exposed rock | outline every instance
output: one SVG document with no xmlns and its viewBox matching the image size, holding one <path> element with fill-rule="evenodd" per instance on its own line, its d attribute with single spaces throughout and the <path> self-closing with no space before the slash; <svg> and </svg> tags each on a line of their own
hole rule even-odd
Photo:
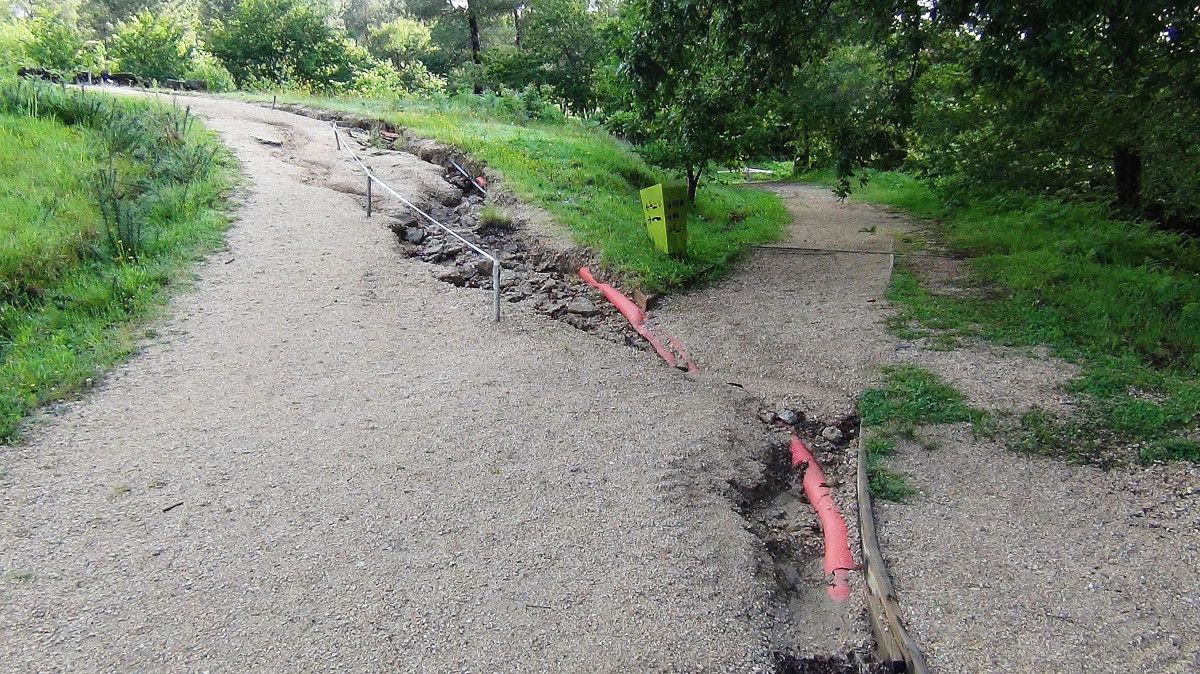
<svg viewBox="0 0 1200 674">
<path fill-rule="evenodd" d="M 843 439 L 844 435 L 842 431 L 835 426 L 826 426 L 821 433 L 822 437 L 832 443 L 838 443 Z"/>
<path fill-rule="evenodd" d="M 791 409 L 781 409 L 776 415 L 781 422 L 788 425 L 794 426 L 803 421 L 804 416 Z"/>
<path fill-rule="evenodd" d="M 437 273 L 436 277 L 441 281 L 449 283 L 457 286 L 461 286 L 465 284 L 467 279 L 461 269 L 452 267 L 444 270 Z"/>
<path fill-rule="evenodd" d="M 426 231 L 422 228 L 418 227 L 407 227 L 404 229 L 403 238 L 409 243 L 419 245 L 424 241 L 427 235 Z"/>
<path fill-rule="evenodd" d="M 593 316 L 598 314 L 599 310 L 594 302 L 585 298 L 577 297 L 567 302 L 566 306 L 566 310 L 570 313 L 582 316 Z"/>
</svg>

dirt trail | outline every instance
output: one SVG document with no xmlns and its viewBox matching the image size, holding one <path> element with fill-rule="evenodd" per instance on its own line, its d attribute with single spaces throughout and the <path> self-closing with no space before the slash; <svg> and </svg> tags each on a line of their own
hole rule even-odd
<svg viewBox="0 0 1200 674">
<path fill-rule="evenodd" d="M 890 465 L 906 474 L 921 493 L 908 504 L 876 502 L 882 546 L 910 624 L 936 672 L 1200 672 L 1200 467 L 1186 465 L 1106 471 L 1013 453 L 996 440 L 975 439 L 963 425 L 922 430 L 922 444 L 904 441 Z M 854 399 L 884 365 L 910 362 L 933 371 L 963 392 L 973 406 L 1019 414 L 1034 405 L 1069 415 L 1075 401 L 1060 387 L 1079 372 L 1075 367 L 1047 356 L 978 344 L 943 352 L 896 340 L 884 327 L 888 309 L 881 298 L 890 272 L 888 256 L 837 253 L 820 255 L 761 250 L 752 254 L 739 272 L 721 283 L 666 302 L 656 319 L 685 342 L 707 381 L 737 383 L 775 409 L 790 406 L 827 420 L 851 411 Z M 866 205 L 837 203 L 827 190 L 797 185 L 768 185 L 783 197 L 796 219 L 783 246 L 888 251 L 892 233 L 916 227 L 909 220 Z M 934 284 L 956 281 L 962 265 L 935 257 L 910 260 Z M 827 444 L 822 459 L 846 476 L 850 452 Z M 854 504 L 853 484 L 843 480 L 833 490 L 847 513 Z"/>
<path fill-rule="evenodd" d="M 736 274 L 715 285 L 670 300 L 655 315 L 658 322 L 678 336 L 698 360 L 706 379 L 740 384 L 767 402 L 804 410 L 824 419 L 852 413 L 856 397 L 894 348 L 894 341 L 885 331 L 881 314 L 885 309 L 882 297 L 888 282 L 891 260 L 889 254 L 809 253 L 788 247 L 891 252 L 893 240 L 890 235 L 904 224 L 899 217 L 862 204 L 837 202 L 829 190 L 807 185 L 772 184 L 764 186 L 783 196 L 794 221 L 783 241 L 752 253 Z"/>
<path fill-rule="evenodd" d="M 232 147 L 252 181 L 228 238 L 230 248 L 201 265 L 195 289 L 177 297 L 141 354 L 33 430 L 27 443 L 0 450 L 7 476 L 0 480 L 0 658 L 4 672 L 72 670 L 127 671 L 776 671 L 773 588 L 756 572 L 770 562 L 729 501 L 730 483 L 757 480 L 768 436 L 739 392 L 690 380 L 645 353 L 584 335 L 570 327 L 509 306 L 504 323 L 491 324 L 487 293 L 438 283 L 427 264 L 406 259 L 380 217 L 368 222 L 354 192 L 361 182 L 337 156 L 326 124 L 243 103 L 196 98 L 187 100 Z M 441 169 L 409 157 L 392 168 L 415 199 L 435 198 Z"/>
</svg>

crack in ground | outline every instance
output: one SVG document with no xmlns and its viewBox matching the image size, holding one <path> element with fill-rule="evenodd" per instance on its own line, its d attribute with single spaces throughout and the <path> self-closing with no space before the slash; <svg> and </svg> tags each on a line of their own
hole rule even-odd
<svg viewBox="0 0 1200 674">
<path fill-rule="evenodd" d="M 777 608 L 775 621 L 780 643 L 775 652 L 775 671 L 779 674 L 872 674 L 885 671 L 880 664 L 874 662 L 867 644 L 844 653 L 813 655 L 801 655 L 788 643 L 790 606 L 792 602 L 804 601 L 813 586 L 829 580 L 813 568 L 820 568 L 824 553 L 823 537 L 816 514 L 801 488 L 804 467 L 794 468 L 787 442 L 771 443 L 762 461 L 763 469 L 758 480 L 748 483 L 731 482 L 729 498 L 734 509 L 745 520 L 747 530 L 760 540 L 770 564 L 758 570 L 774 587 L 773 602 Z M 828 423 L 808 418 L 804 413 L 787 409 L 777 412 L 761 411 L 758 418 L 770 427 L 796 433 L 806 444 L 825 468 L 831 487 L 840 485 L 848 449 L 857 436 L 857 416 L 851 415 Z"/>
</svg>

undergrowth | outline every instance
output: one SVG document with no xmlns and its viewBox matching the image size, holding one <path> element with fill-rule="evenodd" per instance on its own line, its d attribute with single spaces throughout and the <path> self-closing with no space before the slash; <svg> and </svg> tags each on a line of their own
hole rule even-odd
<svg viewBox="0 0 1200 674">
<path fill-rule="evenodd" d="M 866 186 L 856 189 L 850 198 L 891 205 L 925 218 L 937 218 L 936 233 L 947 247 L 966 256 L 968 293 L 942 294 L 922 286 L 912 267 L 900 256 L 888 296 L 898 311 L 891 326 L 904 338 L 924 337 L 950 347 L 961 339 L 981 339 L 1013 347 L 1048 346 L 1053 354 L 1081 366 L 1082 376 L 1067 387 L 1080 401 L 1080 413 L 1062 419 L 1040 409 L 1017 420 L 1012 447 L 1087 462 L 1112 463 L 1118 453 L 1147 462 L 1177 459 L 1200 461 L 1200 444 L 1181 434 L 1195 432 L 1200 416 L 1200 244 L 1193 238 L 1156 228 L 1152 224 L 1111 218 L 1101 205 L 1023 196 L 1008 196 L 947 206 L 927 185 L 905 174 L 869 171 Z M 803 177 L 830 185 L 831 173 L 814 173 Z"/>
<path fill-rule="evenodd" d="M 226 223 L 222 195 L 231 185 L 234 173 L 232 161 L 210 133 L 200 128 L 186 109 L 169 108 L 143 101 L 117 99 L 42 83 L 11 79 L 0 81 L 0 284 L 0 442 L 16 440 L 21 420 L 38 405 L 68 396 L 133 350 L 140 324 L 162 304 L 164 288 L 183 279 L 187 263 L 219 245 Z"/>
<path fill-rule="evenodd" d="M 869 438 L 864 445 L 870 492 L 872 497 L 902 503 L 917 494 L 917 490 L 910 485 L 904 475 L 886 466 L 885 459 L 893 454 L 895 450 L 894 441 L 888 437 L 877 435 Z"/>
<path fill-rule="evenodd" d="M 433 102 L 394 100 L 319 98 L 297 95 L 280 95 L 279 100 L 382 119 L 421 137 L 430 138 L 458 147 L 483 162 L 503 177 L 505 186 L 525 202 L 544 208 L 582 244 L 599 252 L 606 267 L 630 283 L 655 292 L 718 276 L 750 245 L 777 239 L 789 217 L 779 198 L 769 192 L 712 184 L 703 186 L 689 215 L 688 257 L 674 258 L 652 248 L 645 228 L 638 191 L 670 177 L 645 163 L 630 147 L 596 128 L 571 119 L 550 124 L 497 110 L 483 110 L 451 100 Z"/>
</svg>

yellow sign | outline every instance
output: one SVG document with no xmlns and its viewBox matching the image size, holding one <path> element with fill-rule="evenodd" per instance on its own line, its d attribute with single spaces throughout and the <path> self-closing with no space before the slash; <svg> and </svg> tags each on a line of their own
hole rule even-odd
<svg viewBox="0 0 1200 674">
<path fill-rule="evenodd" d="M 658 184 L 640 191 L 646 225 L 651 239 L 658 250 L 676 256 L 686 256 L 687 238 L 687 192 L 685 186 L 677 181 L 664 184 Z"/>
</svg>

